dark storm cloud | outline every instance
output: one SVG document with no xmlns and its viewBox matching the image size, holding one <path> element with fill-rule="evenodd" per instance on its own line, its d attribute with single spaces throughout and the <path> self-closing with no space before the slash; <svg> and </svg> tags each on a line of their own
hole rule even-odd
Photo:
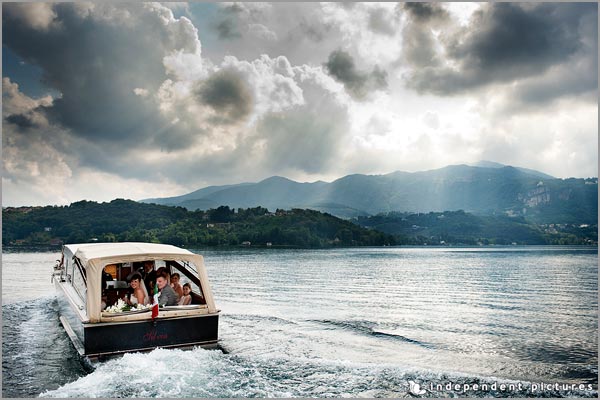
<svg viewBox="0 0 600 400">
<path fill-rule="evenodd" d="M 527 74 L 539 70 L 562 60 L 575 52 L 579 48 L 578 25 L 579 18 L 571 18 L 558 15 L 557 5 L 541 5 L 532 10 L 526 10 L 517 4 L 505 3 L 499 3 L 491 6 L 486 10 L 477 12 L 473 25 L 480 28 L 463 37 L 463 43 L 453 43 L 449 48 L 452 58 L 459 59 L 464 59 L 470 64 L 482 69 L 503 70 L 517 66 L 518 70 Z"/>
<path fill-rule="evenodd" d="M 184 124 L 174 122 L 173 115 L 168 118 L 158 111 L 159 103 L 155 95 L 167 77 L 163 59 L 178 49 L 191 54 L 196 49 L 197 39 L 193 26 L 186 19 L 174 20 L 168 10 L 152 3 L 123 3 L 118 5 L 103 3 L 43 3 L 39 5 L 4 3 L 3 8 L 3 43 L 26 62 L 40 68 L 44 84 L 61 94 L 53 99 L 32 99 L 19 92 L 16 84 L 3 80 L 3 141 L 5 148 L 4 160 L 10 165 L 38 165 L 41 176 L 33 172 L 30 179 L 53 179 L 59 175 L 66 179 L 80 169 L 107 172 L 123 178 L 162 178 L 159 163 L 145 160 L 145 151 L 173 151 L 189 147 L 203 133 L 196 129 L 185 129 Z M 7 172 L 10 179 L 25 179 L 19 168 Z M 7 115 L 6 104 L 12 107 Z"/>
<path fill-rule="evenodd" d="M 433 20 L 440 19 L 444 19 L 448 18 L 449 14 L 440 4 L 436 3 L 414 2 L 408 2 L 403 4 L 403 9 L 409 13 L 412 19 L 416 20 L 420 22 L 427 22 Z"/>
<path fill-rule="evenodd" d="M 597 59 L 597 3 L 543 3 L 539 4 L 495 3 L 486 4 L 473 15 L 469 25 L 447 39 L 443 38 L 441 42 L 445 49 L 445 56 L 459 68 L 451 68 L 444 65 L 434 51 L 435 41 L 429 28 L 418 30 L 419 24 L 426 24 L 433 14 L 424 5 L 408 3 L 404 7 L 412 18 L 413 28 L 406 33 L 410 45 L 405 44 L 405 59 L 415 68 L 407 77 L 407 85 L 421 92 L 429 92 L 441 95 L 453 95 L 495 83 L 512 82 L 516 80 L 540 76 L 552 68 L 570 64 L 574 66 L 588 62 L 590 58 Z M 522 101 L 544 102 L 553 96 L 577 94 L 586 84 L 572 86 L 573 90 L 564 87 L 557 91 L 538 90 L 536 94 L 521 98 Z M 595 17 L 585 23 L 593 25 L 592 29 L 582 29 L 584 22 L 591 14 Z M 589 83 L 590 79 L 588 75 L 580 78 Z M 598 73 L 591 68 L 589 72 L 595 77 Z M 596 90 L 597 83 L 588 90 Z"/>
<path fill-rule="evenodd" d="M 329 58 L 325 66 L 329 74 L 344 85 L 349 94 L 358 99 L 363 99 L 371 92 L 387 88 L 387 73 L 377 67 L 370 73 L 362 72 L 357 69 L 355 65 L 354 60 L 350 54 L 342 50 L 336 50 L 329 55 Z"/>
<path fill-rule="evenodd" d="M 226 124 L 234 123 L 247 117 L 252 110 L 254 101 L 251 89 L 240 74 L 232 70 L 221 70 L 202 83 L 196 90 L 197 99 L 202 103 L 209 106 L 218 113 L 218 117 L 214 122 Z"/>
<path fill-rule="evenodd" d="M 162 125 L 161 117 L 139 96 L 132 91 L 138 87 L 154 92 L 166 77 L 162 60 L 168 50 L 178 48 L 190 49 L 195 45 L 182 39 L 186 37 L 185 27 L 179 26 L 178 31 L 161 23 L 160 16 L 142 5 L 125 4 L 117 9 L 105 4 L 96 4 L 91 9 L 84 9 L 85 5 L 69 3 L 57 3 L 49 5 L 54 13 L 53 25 L 46 29 L 40 29 L 22 22 L 22 18 L 18 18 L 22 9 L 11 3 L 5 3 L 3 17 L 3 43 L 26 61 L 41 68 L 43 82 L 61 93 L 52 106 L 43 109 L 49 120 L 71 129 L 73 134 L 94 141 L 113 141 L 140 143 L 153 132 L 153 127 Z"/>
<path fill-rule="evenodd" d="M 30 117 L 24 114 L 13 114 L 6 117 L 5 116 L 5 121 L 9 123 L 13 124 L 22 129 L 32 128 L 38 126 Z"/>
</svg>

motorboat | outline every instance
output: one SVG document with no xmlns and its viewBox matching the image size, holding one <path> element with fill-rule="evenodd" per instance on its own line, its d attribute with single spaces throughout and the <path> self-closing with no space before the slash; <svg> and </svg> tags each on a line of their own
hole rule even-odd
<svg viewBox="0 0 600 400">
<path fill-rule="evenodd" d="M 63 246 L 61 259 L 55 264 L 52 279 L 58 292 L 59 318 L 78 353 L 92 361 L 128 352 L 149 351 L 158 347 L 167 348 L 190 348 L 196 346 L 215 349 L 218 345 L 218 320 L 220 311 L 216 307 L 202 256 L 172 245 L 128 242 L 124 243 L 100 243 L 68 244 Z M 157 271 L 180 274 L 180 283 L 191 288 L 191 301 L 186 305 L 171 305 L 155 306 L 153 286 L 157 284 L 147 279 L 156 276 Z M 136 274 L 140 274 L 138 278 L 146 279 L 150 287 L 146 289 L 148 296 L 144 304 L 132 306 L 125 302 L 132 290 L 127 280 Z"/>
</svg>

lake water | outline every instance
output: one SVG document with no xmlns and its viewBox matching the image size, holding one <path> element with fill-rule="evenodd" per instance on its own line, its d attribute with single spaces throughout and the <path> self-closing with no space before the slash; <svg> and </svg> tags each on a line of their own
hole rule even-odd
<svg viewBox="0 0 600 400">
<path fill-rule="evenodd" d="M 158 349 L 146 354 L 131 354 L 99 364 L 93 370 L 82 364 L 59 323 L 50 273 L 58 253 L 4 252 L 2 261 L 3 341 L 3 397 L 102 397 L 407 397 L 413 381 L 413 395 L 428 397 L 485 397 L 494 396 L 597 397 L 598 371 L 598 267 L 597 248 L 554 247 L 433 248 L 386 248 L 319 250 L 265 250 L 203 251 L 217 306 L 221 309 L 220 342 L 225 351 L 199 349 L 188 351 Z"/>
</svg>

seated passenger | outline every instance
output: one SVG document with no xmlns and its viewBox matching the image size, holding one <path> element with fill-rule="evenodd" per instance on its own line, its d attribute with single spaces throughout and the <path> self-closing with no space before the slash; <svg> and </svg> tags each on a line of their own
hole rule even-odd
<svg viewBox="0 0 600 400">
<path fill-rule="evenodd" d="M 171 275 L 171 281 L 170 285 L 178 295 L 178 301 L 183 295 L 183 289 L 180 283 L 179 284 L 180 278 L 180 277 L 179 273 L 175 273 Z"/>
<path fill-rule="evenodd" d="M 156 273 L 157 277 L 161 274 L 166 276 L 167 282 L 170 286 L 170 280 L 171 276 L 170 275 L 170 271 L 165 267 L 161 267 L 157 269 Z"/>
<path fill-rule="evenodd" d="M 108 265 L 103 268 L 102 272 L 101 281 L 101 309 L 104 310 L 107 306 L 108 299 L 107 289 L 108 285 L 107 282 L 109 281 L 113 281 L 113 278 L 111 274 L 106 271 L 106 268 L 111 266 L 112 265 Z"/>
<path fill-rule="evenodd" d="M 140 274 L 136 272 L 131 276 L 130 281 L 130 285 L 134 292 L 129 296 L 129 299 L 126 298 L 126 302 L 131 305 L 135 305 L 140 304 L 144 305 L 149 304 L 149 297 L 143 280 Z"/>
<path fill-rule="evenodd" d="M 191 304 L 192 299 L 191 296 L 191 287 L 190 283 L 185 283 L 183 286 L 183 295 L 180 299 L 178 304 L 181 305 L 187 305 Z"/>
<path fill-rule="evenodd" d="M 162 274 L 157 277 L 157 281 L 156 281 L 158 288 L 160 292 L 158 299 L 159 305 L 164 306 L 172 306 L 177 305 L 177 295 L 171 286 L 169 286 L 166 274 Z"/>
</svg>

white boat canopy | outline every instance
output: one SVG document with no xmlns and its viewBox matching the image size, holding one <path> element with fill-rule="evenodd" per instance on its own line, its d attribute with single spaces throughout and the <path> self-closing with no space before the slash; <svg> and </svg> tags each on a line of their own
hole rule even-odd
<svg viewBox="0 0 600 400">
<path fill-rule="evenodd" d="M 110 264 L 151 260 L 178 261 L 191 262 L 196 268 L 209 313 L 217 312 L 205 268 L 202 256 L 171 245 L 146 243 L 105 243 L 75 244 L 65 245 L 65 254 L 70 253 L 80 260 L 81 264 L 86 269 L 87 287 L 87 294 L 86 311 L 90 322 L 99 322 L 101 317 L 101 308 L 102 272 L 104 267 Z"/>
</svg>

